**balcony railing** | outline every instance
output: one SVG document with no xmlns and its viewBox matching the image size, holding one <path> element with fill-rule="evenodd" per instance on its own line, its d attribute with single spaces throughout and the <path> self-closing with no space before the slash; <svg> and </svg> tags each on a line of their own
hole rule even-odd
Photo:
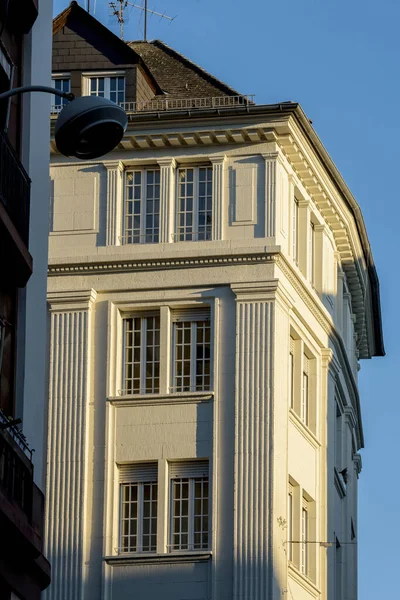
<svg viewBox="0 0 400 600">
<path fill-rule="evenodd" d="M 120 104 L 123 109 L 128 113 L 154 112 L 177 111 L 183 110 L 210 109 L 215 109 L 227 107 L 245 106 L 254 104 L 254 95 L 239 95 L 235 96 L 225 96 L 198 98 L 170 99 L 155 99 L 146 101 L 132 102 L 125 102 Z"/>
<path fill-rule="evenodd" d="M 29 458 L 21 451 L 24 444 L 29 451 L 27 444 L 23 439 L 19 439 L 16 431 L 17 427 L 10 427 L 4 428 L 8 420 L 0 410 L 1 417 L 0 426 L 0 491 L 13 503 L 19 505 L 26 515 L 30 523 L 32 516 L 33 488 L 33 465 L 31 461 L 31 451 L 28 452 Z"/>
<path fill-rule="evenodd" d="M 159 112 L 204 109 L 215 109 L 229 107 L 246 106 L 254 104 L 254 95 L 238 95 L 234 96 L 225 96 L 198 98 L 170 99 L 156 99 L 144 101 L 132 102 L 123 102 L 119 105 L 129 114 L 148 112 Z M 57 115 L 64 106 L 60 104 L 58 105 L 53 105 L 51 109 L 51 115 Z"/>
<path fill-rule="evenodd" d="M 6 208 L 7 212 L 21 236 L 26 246 L 28 246 L 29 234 L 30 185 L 31 183 L 30 179 L 13 148 L 4 135 L 0 133 L 0 199 Z"/>
</svg>

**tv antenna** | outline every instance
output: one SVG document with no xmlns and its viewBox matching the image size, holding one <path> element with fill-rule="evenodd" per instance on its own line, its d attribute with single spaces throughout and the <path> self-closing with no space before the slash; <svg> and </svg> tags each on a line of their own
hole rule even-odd
<svg viewBox="0 0 400 600">
<path fill-rule="evenodd" d="M 127 0 L 117 0 L 109 2 L 110 12 L 111 16 L 116 16 L 120 27 L 120 37 L 122 41 L 124 38 L 124 24 L 126 21 L 125 15 L 125 11 L 129 5 L 144 12 L 144 41 L 148 40 L 147 39 L 147 15 L 150 14 L 158 16 L 162 19 L 166 19 L 172 22 L 175 18 L 148 8 L 148 0 L 144 0 L 144 6 L 138 5 Z"/>
</svg>

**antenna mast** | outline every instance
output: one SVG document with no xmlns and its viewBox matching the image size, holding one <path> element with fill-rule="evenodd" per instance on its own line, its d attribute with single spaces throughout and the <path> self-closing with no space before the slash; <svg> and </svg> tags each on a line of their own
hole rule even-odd
<svg viewBox="0 0 400 600">
<path fill-rule="evenodd" d="M 150 9 L 148 9 L 148 0 L 144 0 L 144 6 L 141 6 L 128 1 L 129 0 L 117 0 L 109 2 L 110 12 L 111 16 L 116 16 L 118 21 L 120 25 L 120 37 L 123 41 L 124 26 L 125 20 L 124 12 L 127 6 L 131 6 L 144 12 L 144 41 L 147 41 L 147 15 L 150 14 L 158 16 L 162 19 L 166 19 L 171 22 L 176 18 L 165 15 L 165 13 L 160 13 Z"/>
</svg>

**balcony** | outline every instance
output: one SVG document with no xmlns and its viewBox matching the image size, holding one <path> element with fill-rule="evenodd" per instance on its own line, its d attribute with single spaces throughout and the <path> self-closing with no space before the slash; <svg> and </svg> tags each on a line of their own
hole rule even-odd
<svg viewBox="0 0 400 600">
<path fill-rule="evenodd" d="M 19 428 L 15 426 L 10 426 L 9 420 L 0 409 L 0 558 L 0 578 L 4 578 L 8 585 L 18 591 L 21 585 L 21 598 L 22 590 L 29 589 L 32 593 L 29 598 L 39 599 L 41 590 L 45 589 L 50 583 L 50 565 L 43 555 L 44 496 L 33 480 L 33 473 L 32 452 Z M 21 581 L 21 564 L 25 564 L 23 572 L 27 575 Z"/>
<path fill-rule="evenodd" d="M 0 199 L 26 247 L 28 247 L 29 233 L 30 186 L 31 182 L 17 155 L 5 136 L 0 133 Z"/>
</svg>

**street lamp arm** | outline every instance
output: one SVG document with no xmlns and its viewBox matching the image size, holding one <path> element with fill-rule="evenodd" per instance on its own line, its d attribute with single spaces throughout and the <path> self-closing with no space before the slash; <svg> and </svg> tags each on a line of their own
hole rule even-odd
<svg viewBox="0 0 400 600">
<path fill-rule="evenodd" d="M 31 85 L 33 86 L 25 86 L 17 88 L 12 89 L 0 94 L 0 101 L 5 100 L 15 95 L 16 95 L 28 92 L 43 92 L 53 94 L 60 97 L 68 99 L 70 101 L 74 100 L 75 97 L 73 93 L 67 92 L 63 92 L 51 87 L 45 86 Z"/>
</svg>

